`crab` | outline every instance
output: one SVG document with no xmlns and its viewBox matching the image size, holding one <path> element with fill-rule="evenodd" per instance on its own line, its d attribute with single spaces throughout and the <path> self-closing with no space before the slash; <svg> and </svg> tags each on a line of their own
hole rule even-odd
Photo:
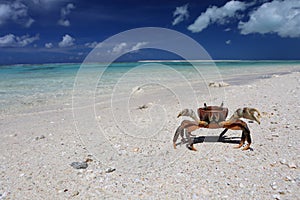
<svg viewBox="0 0 300 200">
<path fill-rule="evenodd" d="M 240 119 L 241 118 L 247 119 L 255 121 L 260 125 L 260 120 L 261 116 L 260 112 L 256 108 L 252 108 L 246 107 L 237 109 L 230 118 L 226 120 L 228 113 L 228 108 L 223 107 L 223 103 L 219 106 L 208 106 L 204 102 L 204 107 L 198 108 L 198 118 L 195 113 L 192 109 L 185 109 L 180 112 L 177 117 L 186 116 L 191 117 L 194 121 L 187 120 L 183 120 L 180 125 L 176 131 L 173 140 L 173 145 L 176 150 L 176 142 L 180 134 L 182 138 L 182 142 L 186 142 L 185 141 L 184 135 L 186 135 L 188 142 L 188 148 L 192 150 L 197 151 L 197 150 L 194 146 L 191 136 L 196 136 L 191 134 L 194 131 L 200 128 L 207 128 L 212 129 L 225 128 L 219 137 L 220 141 L 228 130 L 228 129 L 235 130 L 242 130 L 241 140 L 238 146 L 233 147 L 238 148 L 244 146 L 243 150 L 247 150 L 250 149 L 251 141 L 250 131 L 246 122 Z M 245 146 L 245 141 L 248 143 Z"/>
</svg>

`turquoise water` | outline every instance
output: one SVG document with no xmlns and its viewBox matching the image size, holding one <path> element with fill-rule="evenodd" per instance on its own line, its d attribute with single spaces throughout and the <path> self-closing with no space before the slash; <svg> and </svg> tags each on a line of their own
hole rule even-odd
<svg viewBox="0 0 300 200">
<path fill-rule="evenodd" d="M 104 73 L 102 77 L 99 76 L 99 81 L 95 89 L 98 95 L 109 95 L 115 86 L 125 75 L 129 76 L 121 83 L 129 87 L 133 87 L 138 83 L 145 79 L 150 77 L 164 79 L 169 82 L 176 84 L 180 84 L 180 75 L 190 81 L 202 81 L 198 78 L 208 81 L 214 78 L 219 80 L 222 79 L 233 84 L 242 84 L 257 78 L 268 78 L 275 74 L 282 74 L 300 70 L 300 61 L 230 61 L 204 62 L 193 62 L 193 66 L 187 62 L 173 62 L 150 62 L 113 63 L 104 71 L 105 64 L 90 64 L 84 72 L 93 74 L 98 73 L 100 67 Z M 41 65 L 22 65 L 0 66 L 0 93 L 1 97 L 0 102 L 0 113 L 22 112 L 25 110 L 39 108 L 41 110 L 50 105 L 60 106 L 61 108 L 70 107 L 73 87 L 76 75 L 82 64 L 45 64 Z M 175 71 L 170 73 L 169 68 L 171 68 Z M 90 91 L 82 91 L 82 95 Z"/>
</svg>

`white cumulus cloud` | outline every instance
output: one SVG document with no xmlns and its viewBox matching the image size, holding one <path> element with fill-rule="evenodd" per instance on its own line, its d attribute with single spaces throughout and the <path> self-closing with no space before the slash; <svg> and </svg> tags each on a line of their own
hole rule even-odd
<svg viewBox="0 0 300 200">
<path fill-rule="evenodd" d="M 11 3 L 6 2 L 2 3 L 0 1 L 0 25 L 2 25 L 8 22 L 14 22 L 18 24 L 20 24 L 25 27 L 30 27 L 34 21 L 29 15 L 28 12 L 28 7 L 24 4 L 19 1 L 14 1 Z"/>
<path fill-rule="evenodd" d="M 225 43 L 228 45 L 231 44 L 231 40 L 227 40 Z"/>
<path fill-rule="evenodd" d="M 59 21 L 58 19 L 58 24 L 62 26 L 66 26 L 67 27 L 71 25 L 70 21 L 66 19 L 60 19 Z"/>
<path fill-rule="evenodd" d="M 200 32 L 206 28 L 211 24 L 214 23 L 225 24 L 229 18 L 236 17 L 239 11 L 243 11 L 250 5 L 240 1 L 235 1 L 234 0 L 227 2 L 223 7 L 219 7 L 219 8 L 215 6 L 210 7 L 197 18 L 194 23 L 188 26 L 188 30 L 189 30 L 195 33 Z"/>
<path fill-rule="evenodd" d="M 117 44 L 113 46 L 112 50 L 108 50 L 107 52 L 109 53 L 116 54 L 121 54 L 127 52 L 135 52 L 135 53 L 140 49 L 144 47 L 144 46 L 148 44 L 148 42 L 141 42 L 133 43 L 129 44 L 125 42 L 123 42 L 118 44 Z"/>
<path fill-rule="evenodd" d="M 71 10 L 75 9 L 75 5 L 71 3 L 68 3 L 65 7 L 61 8 L 61 16 L 59 20 L 58 19 L 58 24 L 64 26 L 70 26 L 70 22 L 67 18 L 66 20 L 67 16 L 71 13 Z"/>
<path fill-rule="evenodd" d="M 67 33 L 64 37 L 63 35 L 63 38 L 61 42 L 59 42 L 58 46 L 63 48 L 64 47 L 69 47 L 74 45 L 75 39 L 69 35 Z"/>
<path fill-rule="evenodd" d="M 94 41 L 95 42 L 91 42 L 85 43 L 85 46 L 89 48 L 95 48 L 98 44 L 98 42 Z"/>
<path fill-rule="evenodd" d="M 285 1 L 274 0 L 274 1 L 263 4 L 253 12 L 250 15 L 249 21 L 245 22 L 240 22 L 238 27 L 241 31 L 242 34 L 258 33 L 262 34 L 271 33 L 275 33 L 282 37 L 290 37 L 294 38 L 296 37 L 300 37 L 300 0 L 283 0 Z"/>
<path fill-rule="evenodd" d="M 178 7 L 176 7 L 176 9 L 173 14 L 173 17 L 175 17 L 172 23 L 173 26 L 176 25 L 185 20 L 188 19 L 189 15 L 188 8 L 188 4 L 185 4 L 185 5 Z"/>
<path fill-rule="evenodd" d="M 112 53 L 117 54 L 118 54 L 124 51 L 127 46 L 127 43 L 123 42 L 122 43 L 115 45 L 113 49 L 112 48 Z"/>
<path fill-rule="evenodd" d="M 34 36 L 30 37 L 29 35 L 25 35 L 18 37 L 20 36 L 16 36 L 13 34 L 8 34 L 0 38 L 0 47 L 24 47 L 32 43 L 37 40 L 39 40 L 39 35 Z"/>
<path fill-rule="evenodd" d="M 53 44 L 51 43 L 46 43 L 45 46 L 47 48 L 52 48 L 53 46 Z"/>
<path fill-rule="evenodd" d="M 148 44 L 148 42 L 139 42 L 131 48 L 131 51 L 137 51 L 144 46 Z"/>
</svg>

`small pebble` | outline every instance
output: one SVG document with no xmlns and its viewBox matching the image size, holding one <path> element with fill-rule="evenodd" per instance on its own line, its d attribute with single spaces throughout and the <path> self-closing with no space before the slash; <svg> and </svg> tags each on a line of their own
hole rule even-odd
<svg viewBox="0 0 300 200">
<path fill-rule="evenodd" d="M 58 192 L 59 194 L 64 192 L 64 190 L 59 190 Z"/>
<path fill-rule="evenodd" d="M 292 178 L 289 176 L 287 176 L 283 179 L 286 181 L 292 181 Z"/>
<path fill-rule="evenodd" d="M 225 82 L 211 82 L 207 85 L 210 87 L 226 87 L 231 85 Z"/>
<path fill-rule="evenodd" d="M 69 165 L 76 169 L 86 169 L 88 166 L 89 165 L 85 162 L 73 162 Z"/>
<path fill-rule="evenodd" d="M 115 171 L 117 169 L 113 168 L 110 167 L 106 169 L 105 172 L 106 173 L 110 173 Z"/>
<path fill-rule="evenodd" d="M 42 135 L 38 138 L 40 139 L 44 139 L 45 137 L 46 136 Z"/>
<path fill-rule="evenodd" d="M 5 193 L 0 194 L 0 200 L 1 200 L 4 199 L 2 200 L 6 199 L 7 193 L 8 192 L 3 192 Z"/>
<path fill-rule="evenodd" d="M 145 104 L 138 107 L 139 110 L 140 108 L 140 110 L 148 108 L 149 107 Z"/>
<path fill-rule="evenodd" d="M 288 163 L 288 167 L 291 168 L 296 169 L 297 167 L 297 165 L 295 163 L 291 162 L 292 163 Z"/>
<path fill-rule="evenodd" d="M 88 162 L 92 162 L 94 160 L 90 158 L 86 158 L 85 162 L 88 163 Z"/>
<path fill-rule="evenodd" d="M 276 182 L 274 182 L 270 184 L 271 188 L 274 190 L 276 190 L 278 188 Z"/>
<path fill-rule="evenodd" d="M 272 137 L 279 137 L 279 134 L 278 133 L 274 133 L 273 132 Z"/>
<path fill-rule="evenodd" d="M 47 138 L 43 135 L 39 136 L 38 136 L 34 139 L 37 140 L 43 139 Z"/>
<path fill-rule="evenodd" d="M 278 163 L 275 161 L 271 163 L 270 166 L 273 167 Z"/>
<path fill-rule="evenodd" d="M 8 135 L 11 137 L 15 137 L 19 135 L 16 134 L 15 134 Z"/>
<path fill-rule="evenodd" d="M 273 197 L 273 199 L 280 200 L 280 195 L 279 194 L 275 194 L 271 197 Z"/>
<path fill-rule="evenodd" d="M 79 195 L 79 191 L 75 191 L 71 196 L 73 197 Z"/>
<path fill-rule="evenodd" d="M 286 159 L 281 159 L 280 162 L 281 164 L 286 165 L 287 163 Z"/>
<path fill-rule="evenodd" d="M 278 194 L 284 195 L 286 193 L 282 190 L 278 192 L 280 193 Z"/>
</svg>

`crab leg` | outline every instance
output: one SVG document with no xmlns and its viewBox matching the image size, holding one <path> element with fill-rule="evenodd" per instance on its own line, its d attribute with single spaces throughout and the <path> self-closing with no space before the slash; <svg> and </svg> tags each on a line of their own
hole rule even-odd
<svg viewBox="0 0 300 200">
<path fill-rule="evenodd" d="M 188 144 L 188 148 L 194 151 L 198 151 L 197 150 L 193 145 L 193 141 L 194 142 L 192 138 L 191 137 L 190 138 L 191 134 L 190 132 L 187 132 Z"/>
<path fill-rule="evenodd" d="M 223 132 L 227 129 L 236 130 L 242 130 L 242 134 L 240 144 L 234 148 L 239 148 L 243 146 L 245 143 L 246 140 L 248 144 L 243 148 L 243 150 L 247 150 L 250 149 L 251 141 L 250 131 L 246 123 L 240 120 L 235 120 L 235 122 L 233 122 L 230 120 L 228 121 L 222 122 L 220 123 L 225 129 L 221 134 L 221 136 Z"/>
<path fill-rule="evenodd" d="M 235 148 L 239 148 L 243 146 L 245 142 L 246 136 L 244 131 L 242 131 L 242 133 L 241 140 L 239 145 L 234 147 Z"/>
<path fill-rule="evenodd" d="M 186 135 L 189 140 L 190 137 L 188 136 L 195 136 L 190 133 L 202 127 L 204 127 L 208 125 L 208 123 L 204 121 L 195 122 L 195 121 L 184 120 L 177 129 L 176 128 L 175 134 L 173 138 L 173 146 L 175 150 L 176 148 L 176 142 L 180 134 L 183 139 L 184 135 L 185 130 L 186 131 Z M 193 146 L 193 142 L 190 138 L 189 142 L 189 146 L 190 146 L 192 150 L 196 150 Z"/>
<path fill-rule="evenodd" d="M 208 123 L 204 121 L 199 121 L 199 124 L 198 122 L 197 127 L 195 123 L 194 123 L 186 125 L 185 127 L 187 131 L 188 141 L 188 146 L 191 150 L 196 151 L 198 150 L 193 146 L 193 142 L 195 142 L 190 138 L 191 132 L 202 127 L 204 127 L 208 125 Z"/>
<path fill-rule="evenodd" d="M 175 134 L 173 138 L 173 144 L 175 150 L 176 148 L 176 142 L 179 136 L 180 135 L 183 139 L 184 133 L 184 129 L 180 126 L 176 129 Z"/>
<path fill-rule="evenodd" d="M 183 120 L 185 121 L 182 121 L 181 125 L 179 126 L 175 132 L 175 134 L 173 138 L 173 145 L 175 150 L 176 148 L 176 142 L 180 134 L 182 138 L 184 137 L 184 133 L 186 130 L 187 134 L 185 135 L 190 136 L 192 135 L 191 132 L 196 130 L 200 128 L 199 124 L 196 122 L 187 120 Z"/>
</svg>

